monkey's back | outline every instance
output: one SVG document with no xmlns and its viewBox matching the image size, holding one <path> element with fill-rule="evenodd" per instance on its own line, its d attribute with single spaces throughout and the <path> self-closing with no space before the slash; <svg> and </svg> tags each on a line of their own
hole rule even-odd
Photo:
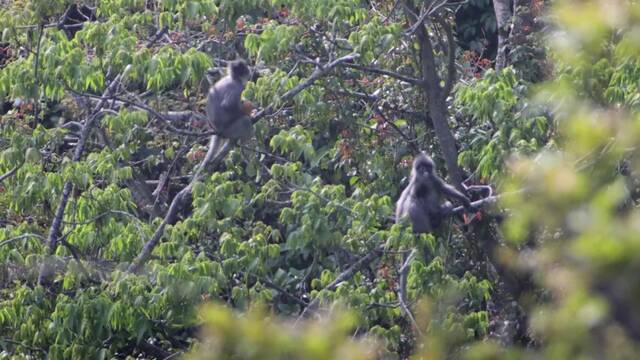
<svg viewBox="0 0 640 360">
<path fill-rule="evenodd" d="M 208 119 L 214 127 L 218 128 L 225 127 L 238 118 L 244 115 L 241 110 L 240 105 L 240 99 L 243 88 L 242 84 L 238 81 L 233 80 L 231 76 L 227 75 L 215 83 L 209 90 L 206 110 Z"/>
</svg>

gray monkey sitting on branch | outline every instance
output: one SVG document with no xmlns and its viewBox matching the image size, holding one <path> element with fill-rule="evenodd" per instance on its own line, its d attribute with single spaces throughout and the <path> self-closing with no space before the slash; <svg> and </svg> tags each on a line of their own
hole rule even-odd
<svg viewBox="0 0 640 360">
<path fill-rule="evenodd" d="M 208 94 L 206 110 L 208 122 L 217 131 L 216 140 L 211 145 L 217 149 L 220 145 L 220 137 L 230 139 L 249 139 L 253 134 L 253 128 L 250 114 L 253 109 L 253 105 L 250 101 L 241 99 L 242 93 L 251 75 L 250 71 L 244 60 L 235 60 L 228 63 L 228 74 L 216 82 L 210 89 Z"/>
<path fill-rule="evenodd" d="M 405 188 L 396 204 L 396 224 L 404 217 L 408 216 L 411 222 L 414 233 L 431 233 L 439 226 L 444 216 L 451 212 L 452 206 L 449 201 L 441 203 L 441 196 L 443 195 L 451 199 L 455 199 L 462 203 L 465 209 L 469 211 L 475 210 L 468 197 L 463 194 L 452 186 L 448 184 L 435 173 L 435 165 L 432 159 L 426 153 L 422 152 L 414 159 L 409 185 Z"/>
</svg>

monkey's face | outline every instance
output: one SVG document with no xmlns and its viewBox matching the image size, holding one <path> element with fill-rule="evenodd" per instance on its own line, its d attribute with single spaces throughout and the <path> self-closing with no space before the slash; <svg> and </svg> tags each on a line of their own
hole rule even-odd
<svg viewBox="0 0 640 360">
<path fill-rule="evenodd" d="M 411 176 L 411 182 L 416 186 L 420 187 L 424 185 L 428 187 L 430 178 L 432 176 L 434 169 L 434 164 L 432 160 L 426 154 L 422 153 L 416 157 L 414 161 Z"/>
<path fill-rule="evenodd" d="M 424 177 L 431 175 L 433 171 L 433 169 L 431 165 L 427 163 L 419 163 L 415 168 L 414 170 L 419 176 Z"/>
<path fill-rule="evenodd" d="M 414 161 L 413 168 L 413 172 L 418 175 L 423 176 L 428 176 L 433 174 L 434 168 L 434 164 L 433 160 L 423 153 L 422 152 Z"/>
</svg>

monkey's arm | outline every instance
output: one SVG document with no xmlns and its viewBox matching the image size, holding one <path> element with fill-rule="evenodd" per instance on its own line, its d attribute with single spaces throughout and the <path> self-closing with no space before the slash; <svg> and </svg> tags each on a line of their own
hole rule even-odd
<svg viewBox="0 0 640 360">
<path fill-rule="evenodd" d="M 455 199 L 462 203 L 466 210 L 474 210 L 468 197 L 463 194 L 454 187 L 450 185 L 445 182 L 440 178 L 434 175 L 434 182 L 438 188 L 440 192 L 450 199 Z"/>
<path fill-rule="evenodd" d="M 396 210 L 395 215 L 396 219 L 395 219 L 398 224 L 400 220 L 403 215 L 405 215 L 407 209 L 406 208 L 406 203 L 405 205 L 406 199 L 410 193 L 411 189 L 410 191 L 411 184 L 409 184 L 403 191 L 400 196 L 396 204 Z"/>
</svg>

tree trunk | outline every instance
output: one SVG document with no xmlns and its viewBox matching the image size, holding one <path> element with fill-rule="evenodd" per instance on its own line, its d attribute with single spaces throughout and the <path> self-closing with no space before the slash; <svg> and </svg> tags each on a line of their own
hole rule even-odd
<svg viewBox="0 0 640 360">
<path fill-rule="evenodd" d="M 512 14 L 510 4 L 511 0 L 493 0 L 493 5 L 497 22 L 498 36 L 498 47 L 495 64 L 495 69 L 498 71 L 507 66 L 508 43 L 510 31 Z"/>
<path fill-rule="evenodd" d="M 463 179 L 462 172 L 458 164 L 457 159 L 458 155 L 456 145 L 456 141 L 449 127 L 448 123 L 449 113 L 446 105 L 445 90 L 440 84 L 442 79 L 438 75 L 436 67 L 432 44 L 424 24 L 417 27 L 416 33 L 420 47 L 420 54 L 422 77 L 422 87 L 427 99 L 427 109 L 433 123 L 434 130 L 438 139 L 450 179 L 454 186 L 463 191 L 462 183 Z M 412 11 L 407 11 L 407 15 L 413 23 L 418 20 Z"/>
</svg>

